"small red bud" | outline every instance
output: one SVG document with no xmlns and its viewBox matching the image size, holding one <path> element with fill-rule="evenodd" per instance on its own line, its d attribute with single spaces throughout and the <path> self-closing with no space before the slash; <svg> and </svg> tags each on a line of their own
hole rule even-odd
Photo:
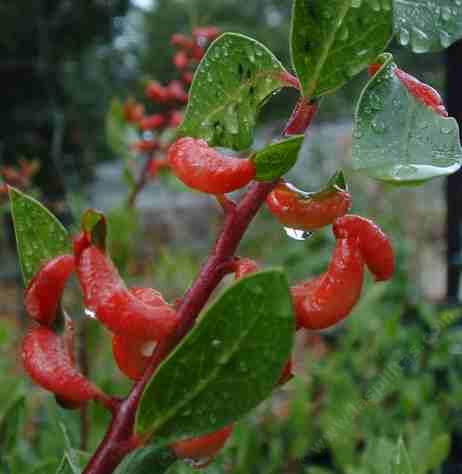
<svg viewBox="0 0 462 474">
<path fill-rule="evenodd" d="M 165 123 L 165 118 L 163 115 L 159 114 L 155 114 L 153 115 L 147 116 L 142 119 L 139 123 L 140 128 L 143 130 L 153 130 L 161 128 Z"/>
<path fill-rule="evenodd" d="M 194 41 L 190 38 L 184 35 L 176 33 L 172 35 L 171 40 L 171 44 L 176 47 L 181 48 L 188 50 L 192 49 L 194 46 Z"/>
<path fill-rule="evenodd" d="M 155 81 L 150 81 L 146 87 L 145 91 L 145 95 L 154 102 L 163 103 L 167 102 L 169 99 L 169 95 L 166 89 L 162 85 Z"/>
<path fill-rule="evenodd" d="M 174 64 L 177 69 L 182 70 L 188 67 L 189 63 L 189 59 L 188 56 L 185 51 L 178 51 L 175 55 L 173 60 Z"/>
</svg>

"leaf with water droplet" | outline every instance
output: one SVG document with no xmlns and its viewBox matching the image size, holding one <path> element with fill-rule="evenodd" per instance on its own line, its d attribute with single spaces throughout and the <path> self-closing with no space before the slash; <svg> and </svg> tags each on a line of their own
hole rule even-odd
<svg viewBox="0 0 462 474">
<path fill-rule="evenodd" d="M 397 67 L 391 54 L 383 55 L 384 66 L 371 78 L 361 95 L 356 111 L 352 147 L 353 165 L 356 170 L 364 172 L 375 179 L 392 183 L 414 185 L 441 176 L 452 174 L 460 168 L 462 160 L 462 153 L 457 122 L 452 118 L 443 117 L 412 95 L 395 73 Z M 382 105 L 377 107 L 378 97 Z M 375 101 L 375 106 L 370 105 Z"/>
<path fill-rule="evenodd" d="M 53 258 L 57 256 L 72 252 L 70 239 L 67 231 L 54 215 L 35 199 L 10 186 L 9 192 L 13 221 L 19 258 L 24 281 L 26 286 L 42 265 Z"/>
<path fill-rule="evenodd" d="M 402 45 L 409 47 L 416 53 L 422 53 L 439 51 L 446 48 L 462 37 L 462 3 L 458 0 L 394 0 L 394 28 Z"/>
<path fill-rule="evenodd" d="M 256 175 L 255 179 L 261 181 L 272 181 L 286 174 L 295 164 L 298 158 L 301 146 L 303 145 L 304 135 L 293 137 L 274 143 L 255 153 L 251 159 L 256 168 Z"/>
<path fill-rule="evenodd" d="M 294 320 L 291 297 L 286 276 L 280 270 L 269 270 L 244 277 L 226 290 L 202 313 L 193 329 L 173 352 L 161 365 L 146 388 L 137 412 L 136 432 L 141 435 L 155 434 L 156 442 L 170 442 L 177 439 L 197 436 L 226 426 L 238 419 L 269 396 L 276 384 L 292 348 L 294 333 Z M 267 347 L 272 347 L 271 359 L 262 355 Z M 181 364 L 182 359 L 188 361 L 187 366 Z M 183 416 L 186 410 L 190 410 L 189 416 Z M 220 345 L 212 344 L 216 340 L 221 341 Z M 225 392 L 230 398 L 224 397 Z"/>
<path fill-rule="evenodd" d="M 393 20 L 391 4 L 392 0 L 363 0 L 338 0 L 334 1 L 318 0 L 295 0 L 293 9 L 291 43 L 292 61 L 301 83 L 304 95 L 308 97 L 320 96 L 335 91 L 368 66 L 378 55 L 384 51 L 393 34 L 392 27 Z"/>
<path fill-rule="evenodd" d="M 208 49 L 196 72 L 191 86 L 189 102 L 185 113 L 185 117 L 179 131 L 180 135 L 204 139 L 212 146 L 222 146 L 237 150 L 247 149 L 252 145 L 254 131 L 259 112 L 266 100 L 285 86 L 283 77 L 287 72 L 271 51 L 259 42 L 240 34 L 226 33 L 216 40 Z M 214 60 L 217 54 L 220 60 Z"/>
</svg>

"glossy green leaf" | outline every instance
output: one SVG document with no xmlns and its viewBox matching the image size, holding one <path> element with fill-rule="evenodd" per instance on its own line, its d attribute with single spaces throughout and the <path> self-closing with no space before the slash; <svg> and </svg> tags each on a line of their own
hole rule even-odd
<svg viewBox="0 0 462 474">
<path fill-rule="evenodd" d="M 288 283 L 284 272 L 272 270 L 254 274 L 238 281 L 225 291 L 199 318 L 194 328 L 170 356 L 162 364 L 144 392 L 137 415 L 136 430 L 140 435 L 155 434 L 155 439 L 171 440 L 192 437 L 224 427 L 242 416 L 270 395 L 290 354 L 294 333 L 294 320 Z"/>
<path fill-rule="evenodd" d="M 125 120 L 124 115 L 122 102 L 117 99 L 113 99 L 109 110 L 106 117 L 106 137 L 108 144 L 117 157 L 125 159 L 133 158 L 134 156 L 130 149 L 130 144 L 131 144 L 139 139 L 136 128 Z"/>
<path fill-rule="evenodd" d="M 462 37 L 462 3 L 458 0 L 394 0 L 394 27 L 400 43 L 404 46 L 410 47 L 414 53 L 422 53 L 443 50 Z"/>
<path fill-rule="evenodd" d="M 417 184 L 436 177 L 452 174 L 460 168 L 462 157 L 458 126 L 455 119 L 441 116 L 415 98 L 401 82 L 395 74 L 396 66 L 391 55 L 387 54 L 383 66 L 368 83 L 361 96 L 356 111 L 353 136 L 352 155 L 354 168 L 376 179 L 397 184 Z"/>
<path fill-rule="evenodd" d="M 149 446 L 149 447 L 138 449 L 125 458 L 115 471 L 114 474 L 164 474 L 177 460 L 177 459 L 173 452 L 168 448 L 160 448 L 157 446 Z"/>
<path fill-rule="evenodd" d="M 291 47 L 292 61 L 300 81 L 305 96 L 310 97 L 320 96 L 331 92 L 342 86 L 371 63 L 378 55 L 384 51 L 393 34 L 392 25 L 393 21 L 392 0 L 294 0 L 291 36 Z"/>
<path fill-rule="evenodd" d="M 212 43 L 197 70 L 190 91 L 190 97 L 183 122 L 179 131 L 179 135 L 205 139 L 212 146 L 221 146 L 237 150 L 249 149 L 253 142 L 253 134 L 259 112 L 266 99 L 284 86 L 282 75 L 286 72 L 283 66 L 267 48 L 251 38 L 238 34 L 226 33 Z"/>
<path fill-rule="evenodd" d="M 251 159 L 256 168 L 256 180 L 263 181 L 272 181 L 286 174 L 295 164 L 298 158 L 299 152 L 304 140 L 304 136 L 297 136 L 274 143 L 255 153 Z"/>
<path fill-rule="evenodd" d="M 19 257 L 24 281 L 26 286 L 37 271 L 44 263 L 57 256 L 71 252 L 71 244 L 67 230 L 64 227 L 52 213 L 36 200 L 14 188 L 9 187 L 9 191 L 11 206 L 11 210 L 14 226 Z"/>
</svg>

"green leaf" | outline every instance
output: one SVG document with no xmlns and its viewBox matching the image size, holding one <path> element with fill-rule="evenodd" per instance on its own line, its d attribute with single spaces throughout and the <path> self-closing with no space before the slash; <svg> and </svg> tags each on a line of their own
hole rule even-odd
<svg viewBox="0 0 462 474">
<path fill-rule="evenodd" d="M 130 151 L 130 144 L 137 141 L 139 138 L 137 130 L 133 125 L 128 123 L 124 118 L 123 105 L 121 101 L 117 99 L 113 99 L 109 110 L 106 117 L 106 138 L 109 145 L 113 152 L 118 156 L 126 160 L 136 156 Z"/>
<path fill-rule="evenodd" d="M 270 395 L 288 358 L 293 344 L 294 322 L 291 299 L 287 279 L 282 271 L 272 270 L 254 274 L 238 281 L 225 291 L 199 318 L 194 328 L 160 367 L 146 388 L 137 413 L 136 432 L 143 435 L 155 434 L 156 442 L 163 438 L 166 442 L 181 438 L 190 438 L 224 427 L 242 416 Z"/>
<path fill-rule="evenodd" d="M 407 46 L 411 48 L 414 53 L 421 53 L 443 50 L 462 37 L 462 3 L 454 0 L 394 0 L 394 27 L 400 42 L 403 46 Z"/>
<path fill-rule="evenodd" d="M 179 135 L 205 139 L 212 146 L 221 146 L 237 150 L 248 149 L 252 144 L 255 125 L 261 107 L 269 97 L 285 85 L 281 76 L 287 71 L 267 47 L 250 38 L 239 34 L 226 33 L 212 43 L 197 70 L 190 91 L 190 97 L 183 122 L 179 131 Z"/>
<path fill-rule="evenodd" d="M 452 174 L 460 168 L 462 157 L 458 126 L 455 119 L 441 116 L 415 98 L 395 75 L 396 66 L 391 55 L 387 54 L 383 66 L 368 83 L 361 96 L 356 111 L 353 136 L 352 153 L 354 169 L 364 172 L 375 179 L 397 184 L 417 184 L 436 177 Z"/>
<path fill-rule="evenodd" d="M 115 471 L 114 474 L 153 474 L 151 473 L 161 474 L 167 471 L 171 465 L 175 463 L 177 459 L 173 452 L 168 448 L 161 448 L 157 446 L 149 446 L 151 447 L 142 448 L 135 451 L 125 458 Z"/>
<path fill-rule="evenodd" d="M 402 438 L 400 438 L 396 450 L 396 456 L 392 463 L 391 469 L 389 470 L 390 474 L 414 474 L 414 470 L 410 459 L 409 454 Z"/>
<path fill-rule="evenodd" d="M 451 437 L 447 434 L 443 433 L 433 439 L 429 447 L 427 457 L 428 461 L 426 467 L 429 470 L 434 470 L 440 467 L 442 463 L 446 460 L 449 455 L 451 444 Z"/>
<path fill-rule="evenodd" d="M 332 92 L 343 85 L 366 67 L 384 50 L 392 37 L 392 0 L 294 0 L 291 36 L 291 47 L 292 61 L 302 86 L 304 95 L 311 98 Z"/>
<path fill-rule="evenodd" d="M 21 437 L 20 432 L 23 426 L 23 422 L 25 407 L 25 399 L 23 395 L 21 395 L 14 400 L 6 410 L 0 420 L 0 453 L 9 454 L 17 445 L 18 439 Z"/>
<path fill-rule="evenodd" d="M 42 265 L 53 258 L 71 252 L 71 244 L 67 230 L 63 226 L 52 213 L 36 200 L 14 188 L 10 187 L 9 191 L 11 208 L 19 257 L 24 281 L 26 286 Z"/>
<path fill-rule="evenodd" d="M 256 168 L 256 180 L 263 181 L 272 181 L 286 174 L 295 164 L 298 158 L 299 152 L 304 140 L 304 136 L 296 136 L 270 145 L 259 151 L 254 154 L 251 159 Z"/>
</svg>

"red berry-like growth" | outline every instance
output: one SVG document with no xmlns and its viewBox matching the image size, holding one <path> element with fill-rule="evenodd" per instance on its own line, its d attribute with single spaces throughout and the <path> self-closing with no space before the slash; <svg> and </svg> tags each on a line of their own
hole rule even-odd
<svg viewBox="0 0 462 474">
<path fill-rule="evenodd" d="M 168 152 L 168 160 L 173 173 L 190 188 L 210 194 L 223 194 L 231 192 L 246 186 L 255 176 L 255 167 L 250 160 L 226 156 L 213 149 L 203 140 L 186 137 L 179 140 L 171 146 Z"/>
<path fill-rule="evenodd" d="M 317 278 L 293 287 L 292 292 L 298 325 L 303 328 L 315 330 L 326 329 L 340 322 L 347 317 L 359 299 L 363 283 L 365 262 L 378 281 L 388 280 L 392 277 L 394 270 L 394 253 L 388 238 L 377 225 L 368 220 L 358 216 L 351 215 L 339 218 L 334 224 L 334 234 L 337 240 L 336 247 L 327 272 Z"/>
<path fill-rule="evenodd" d="M 74 255 L 64 255 L 55 258 L 44 265 L 33 278 L 25 292 L 25 306 L 29 315 L 38 322 L 45 325 L 51 325 L 55 319 L 62 294 L 66 283 L 69 277 L 75 270 Z"/>
<path fill-rule="evenodd" d="M 338 187 L 334 187 L 329 191 L 311 195 L 300 192 L 295 188 L 282 180 L 281 180 L 268 197 L 266 201 L 267 205 L 270 210 L 284 226 L 307 231 L 312 231 L 333 223 L 337 218 L 346 214 L 351 209 L 351 195 L 346 191 Z"/>
<path fill-rule="evenodd" d="M 77 260 L 77 269 L 84 296 L 85 303 L 89 309 L 94 311 L 97 318 L 113 333 L 135 338 L 160 340 L 170 334 L 176 328 L 177 320 L 175 311 L 166 303 L 155 306 L 147 304 L 141 299 L 127 289 L 117 270 L 109 258 L 98 248 L 91 246 L 81 252 Z"/>
<path fill-rule="evenodd" d="M 372 221 L 356 215 L 347 215 L 337 220 L 332 228 L 337 239 L 348 238 L 353 238 L 358 240 L 363 257 L 370 271 L 375 277 L 377 281 L 385 281 L 391 278 L 395 270 L 395 258 L 393 248 L 387 235 L 375 224 Z"/>
<path fill-rule="evenodd" d="M 22 358 L 25 370 L 37 384 L 72 404 L 79 404 L 96 399 L 105 400 L 105 396 L 98 388 L 81 374 L 73 365 L 72 359 L 62 339 L 50 329 L 40 326 L 30 330 L 23 342 Z"/>
</svg>

